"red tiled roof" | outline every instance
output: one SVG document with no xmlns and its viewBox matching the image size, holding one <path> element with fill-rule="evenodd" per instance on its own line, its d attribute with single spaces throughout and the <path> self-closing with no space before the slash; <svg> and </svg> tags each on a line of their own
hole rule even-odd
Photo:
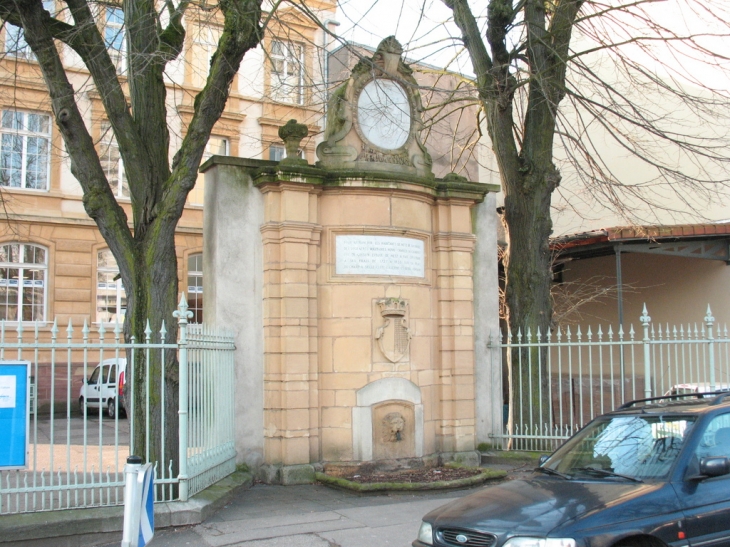
<svg viewBox="0 0 730 547">
<path fill-rule="evenodd" d="M 619 227 L 609 228 L 605 230 L 609 241 L 619 241 L 633 239 L 681 238 L 686 237 L 694 237 L 712 235 L 730 235 L 730 223 L 721 223 L 719 224 L 693 224 L 660 226 Z"/>
<path fill-rule="evenodd" d="M 565 249 L 611 242 L 620 242 L 634 240 L 645 240 L 695 238 L 705 236 L 719 236 L 730 235 L 730 223 L 714 223 L 712 224 L 693 224 L 658 226 L 615 227 L 580 233 L 563 235 L 552 239 L 551 244 L 553 248 Z"/>
</svg>

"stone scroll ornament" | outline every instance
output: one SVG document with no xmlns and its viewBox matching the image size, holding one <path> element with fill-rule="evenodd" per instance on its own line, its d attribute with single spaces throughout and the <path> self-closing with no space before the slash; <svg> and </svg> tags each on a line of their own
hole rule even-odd
<svg viewBox="0 0 730 547">
<path fill-rule="evenodd" d="M 433 179 L 432 160 L 421 139 L 423 124 L 421 117 L 423 107 L 418 87 L 411 68 L 402 61 L 403 46 L 392 36 L 383 40 L 371 58 L 362 58 L 353 69 L 350 78 L 334 92 L 328 103 L 329 113 L 323 142 L 317 147 L 318 165 L 326 169 L 356 172 L 384 172 Z"/>
<path fill-rule="evenodd" d="M 383 324 L 376 331 L 375 337 L 378 342 L 380 350 L 387 359 L 394 363 L 398 362 L 408 355 L 412 334 L 408 326 L 408 322 L 406 317 L 407 307 L 407 301 L 397 298 L 388 298 L 377 301 L 383 321 Z"/>
</svg>

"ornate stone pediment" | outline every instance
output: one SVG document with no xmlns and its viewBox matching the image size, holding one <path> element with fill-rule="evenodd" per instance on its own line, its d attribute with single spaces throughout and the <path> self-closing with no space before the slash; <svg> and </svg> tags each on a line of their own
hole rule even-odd
<svg viewBox="0 0 730 547">
<path fill-rule="evenodd" d="M 324 141 L 316 148 L 320 166 L 332 170 L 351 170 L 377 172 L 400 173 L 428 178 L 434 178 L 431 169 L 432 161 L 420 137 L 423 126 L 421 118 L 422 104 L 417 82 L 412 75 L 412 71 L 402 60 L 403 48 L 392 35 L 381 42 L 371 59 L 361 59 L 354 68 L 348 81 L 334 92 L 329 102 L 329 113 Z"/>
</svg>

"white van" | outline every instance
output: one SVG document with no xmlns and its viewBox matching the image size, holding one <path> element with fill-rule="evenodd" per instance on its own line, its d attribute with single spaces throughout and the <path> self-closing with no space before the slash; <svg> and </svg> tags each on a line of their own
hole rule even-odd
<svg viewBox="0 0 730 547">
<path fill-rule="evenodd" d="M 704 383 L 686 384 L 677 384 L 671 387 L 663 396 L 692 394 L 697 393 L 713 393 L 723 391 L 730 391 L 730 385 L 726 384 L 716 383 L 714 386 L 714 390 L 710 388 L 709 382 Z"/>
<path fill-rule="evenodd" d="M 124 374 L 127 362 L 126 358 L 108 358 L 96 366 L 87 380 L 82 384 L 79 396 L 79 408 L 83 414 L 85 406 L 88 415 L 93 415 L 93 410 L 104 409 L 110 418 L 114 418 L 119 409 L 120 416 L 126 414 L 122 399 L 118 401 L 118 387 L 120 382 L 124 382 Z"/>
</svg>

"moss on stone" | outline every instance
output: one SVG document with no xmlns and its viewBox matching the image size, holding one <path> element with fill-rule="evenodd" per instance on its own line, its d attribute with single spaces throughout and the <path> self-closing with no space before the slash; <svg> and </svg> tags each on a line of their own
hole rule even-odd
<svg viewBox="0 0 730 547">
<path fill-rule="evenodd" d="M 536 461 L 546 452 L 517 451 L 494 451 L 489 454 L 490 457 L 501 460 L 520 461 Z"/>
<path fill-rule="evenodd" d="M 418 483 L 387 482 L 381 483 L 359 483 L 342 478 L 330 476 L 323 473 L 316 473 L 316 479 L 321 483 L 330 486 L 360 492 L 399 491 L 425 491 L 461 488 L 478 485 L 490 480 L 500 479 L 506 477 L 506 472 L 497 470 L 485 469 L 482 473 L 471 477 L 449 481 L 442 481 Z"/>
</svg>

